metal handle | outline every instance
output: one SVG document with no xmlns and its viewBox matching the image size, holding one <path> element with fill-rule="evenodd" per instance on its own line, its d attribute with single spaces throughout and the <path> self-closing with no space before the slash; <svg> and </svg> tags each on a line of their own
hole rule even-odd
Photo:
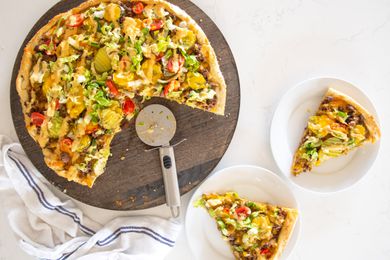
<svg viewBox="0 0 390 260">
<path fill-rule="evenodd" d="M 177 175 L 176 166 L 173 147 L 171 146 L 164 146 L 159 148 L 160 159 L 163 176 L 166 198 L 166 204 L 170 207 L 172 216 L 177 218 L 180 214 L 180 206 L 181 202 L 180 198 L 180 194 Z"/>
</svg>

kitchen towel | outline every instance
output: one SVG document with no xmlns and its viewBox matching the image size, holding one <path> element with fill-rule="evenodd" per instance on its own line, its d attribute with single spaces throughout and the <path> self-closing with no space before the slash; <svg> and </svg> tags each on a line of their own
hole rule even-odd
<svg viewBox="0 0 390 260">
<path fill-rule="evenodd" d="M 174 246 L 176 239 L 181 228 L 181 224 L 175 220 L 151 216 L 133 216 L 116 218 L 103 225 L 98 223 L 84 215 L 82 211 L 70 200 L 62 201 L 49 190 L 47 181 L 37 170 L 26 156 L 20 144 L 11 142 L 7 137 L 0 136 L 1 152 L 0 167 L 0 193 L 10 225 L 16 237 L 21 248 L 30 255 L 43 259 L 95 259 L 163 259 Z"/>
</svg>

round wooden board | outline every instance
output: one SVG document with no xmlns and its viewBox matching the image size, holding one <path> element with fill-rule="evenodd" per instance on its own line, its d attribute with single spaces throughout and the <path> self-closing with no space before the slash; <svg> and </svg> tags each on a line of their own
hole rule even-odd
<svg viewBox="0 0 390 260">
<path fill-rule="evenodd" d="M 112 155 L 109 160 L 104 174 L 98 178 L 92 189 L 75 183 L 58 176 L 50 169 L 46 165 L 40 148 L 29 135 L 26 130 L 19 98 L 15 85 L 15 80 L 19 69 L 24 47 L 34 34 L 55 15 L 68 10 L 80 4 L 82 0 L 69 0 L 59 2 L 44 14 L 34 26 L 26 38 L 18 54 L 14 65 L 10 93 L 12 117 L 19 140 L 28 156 L 36 167 L 53 185 L 73 198 L 90 205 L 111 210 L 129 210 L 142 209 L 160 205 L 165 203 L 165 193 L 159 159 L 158 150 L 144 152 L 149 148 L 138 139 L 135 131 L 134 120 L 119 133 L 115 137 L 111 145 Z M 182 8 L 199 23 L 207 35 L 216 53 L 227 84 L 227 96 L 225 116 L 219 116 L 162 99 L 156 98 L 142 104 L 145 106 L 152 103 L 160 103 L 171 109 L 177 119 L 177 132 L 171 143 L 174 144 L 186 137 L 186 141 L 175 147 L 175 154 L 181 195 L 188 192 L 203 180 L 216 166 L 224 154 L 230 143 L 237 123 L 240 104 L 240 88 L 237 68 L 231 51 L 221 32 L 209 17 L 200 9 L 188 0 L 171 0 L 172 3 Z"/>
</svg>

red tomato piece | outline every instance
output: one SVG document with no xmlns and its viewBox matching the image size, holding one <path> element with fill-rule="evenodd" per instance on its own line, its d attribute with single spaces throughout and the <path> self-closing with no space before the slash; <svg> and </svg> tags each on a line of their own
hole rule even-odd
<svg viewBox="0 0 390 260">
<path fill-rule="evenodd" d="M 270 249 L 268 248 L 264 248 L 260 250 L 260 254 L 264 255 L 268 255 L 270 253 Z"/>
<path fill-rule="evenodd" d="M 163 20 L 159 19 L 154 19 L 150 26 L 150 31 L 153 31 L 158 30 L 162 28 L 164 24 Z"/>
<path fill-rule="evenodd" d="M 160 52 L 162 53 L 159 53 L 156 57 L 156 61 L 160 61 L 164 56 L 164 53 Z"/>
<path fill-rule="evenodd" d="M 181 55 L 180 55 L 176 58 L 173 57 L 168 60 L 167 66 L 167 70 L 172 73 L 176 73 L 181 69 L 184 64 L 184 57 Z"/>
<path fill-rule="evenodd" d="M 32 115 L 31 116 L 32 124 L 33 124 L 37 126 L 41 126 L 43 123 L 45 119 L 45 116 L 42 114 L 38 112 L 34 112 L 30 114 Z"/>
<path fill-rule="evenodd" d="M 85 133 L 87 134 L 91 134 L 97 131 L 99 128 L 98 124 L 94 123 L 90 123 L 86 126 Z"/>
<path fill-rule="evenodd" d="M 66 25 L 70 27 L 78 27 L 82 25 L 84 20 L 84 18 L 82 14 L 74 14 L 70 16 L 69 16 L 66 22 Z"/>
<path fill-rule="evenodd" d="M 176 69 L 175 66 L 175 64 L 173 58 L 170 58 L 168 61 L 167 66 L 167 70 L 172 73 L 174 73 Z"/>
<path fill-rule="evenodd" d="M 241 207 L 236 208 L 235 213 L 236 211 L 237 215 L 244 215 L 246 218 L 251 212 L 251 211 L 248 207 L 244 206 L 239 206 Z"/>
<path fill-rule="evenodd" d="M 173 80 L 169 82 L 164 88 L 164 96 L 167 96 L 171 91 L 176 90 L 180 87 L 180 82 L 176 80 Z"/>
<path fill-rule="evenodd" d="M 136 14 L 141 14 L 143 12 L 144 8 L 144 6 L 142 2 L 138 2 L 134 4 L 132 8 L 132 11 Z"/>
<path fill-rule="evenodd" d="M 55 103 L 56 101 L 55 106 L 55 110 L 59 110 L 60 106 L 59 99 L 56 99 Z"/>
<path fill-rule="evenodd" d="M 127 115 L 133 113 L 135 109 L 135 105 L 133 101 L 129 98 L 126 98 L 122 106 L 123 113 Z"/>
<path fill-rule="evenodd" d="M 73 140 L 69 138 L 65 138 L 60 141 L 60 150 L 65 151 L 63 152 L 71 153 L 71 149 L 73 141 Z"/>
<path fill-rule="evenodd" d="M 110 92 L 113 96 L 117 96 L 119 93 L 114 82 L 111 80 L 107 80 L 106 82 L 106 86 L 108 87 Z"/>
<path fill-rule="evenodd" d="M 169 87 L 167 84 L 164 88 L 163 92 L 164 96 L 167 96 L 169 92 Z"/>
</svg>

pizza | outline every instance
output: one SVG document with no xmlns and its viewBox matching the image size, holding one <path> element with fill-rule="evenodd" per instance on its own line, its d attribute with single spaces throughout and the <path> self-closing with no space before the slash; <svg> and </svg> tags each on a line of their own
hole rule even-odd
<svg viewBox="0 0 390 260">
<path fill-rule="evenodd" d="M 298 148 L 295 153 L 291 170 L 292 174 L 297 175 L 303 172 L 311 171 L 314 166 L 317 166 L 329 159 L 338 157 L 347 154 L 352 150 L 366 143 L 373 143 L 380 139 L 380 129 L 374 117 L 363 107 L 350 97 L 334 89 L 329 88 L 324 97 L 315 115 L 310 117 Z"/>
<path fill-rule="evenodd" d="M 200 199 L 195 202 L 195 206 L 205 207 L 211 217 L 215 220 L 224 240 L 228 242 L 236 259 L 255 259 L 259 260 L 274 259 L 278 259 L 287 243 L 291 235 L 298 216 L 298 211 L 294 209 L 272 205 L 267 203 L 262 203 L 250 201 L 246 199 L 240 198 L 236 192 L 228 192 L 224 194 L 218 194 L 214 193 L 208 194 L 203 194 Z"/>
<path fill-rule="evenodd" d="M 159 97 L 171 100 L 181 104 L 220 115 L 224 114 L 226 87 L 215 53 L 203 31 L 191 17 L 178 7 L 161 0 L 143 0 L 139 1 L 121 0 L 90 0 L 67 12 L 57 15 L 38 31 L 25 48 L 16 82 L 17 89 L 23 110 L 26 127 L 29 133 L 42 149 L 46 164 L 59 175 L 77 183 L 91 187 L 98 176 L 103 173 L 110 153 L 110 144 L 115 134 L 121 131 L 121 125 L 135 116 L 142 102 L 153 97 Z"/>
</svg>

